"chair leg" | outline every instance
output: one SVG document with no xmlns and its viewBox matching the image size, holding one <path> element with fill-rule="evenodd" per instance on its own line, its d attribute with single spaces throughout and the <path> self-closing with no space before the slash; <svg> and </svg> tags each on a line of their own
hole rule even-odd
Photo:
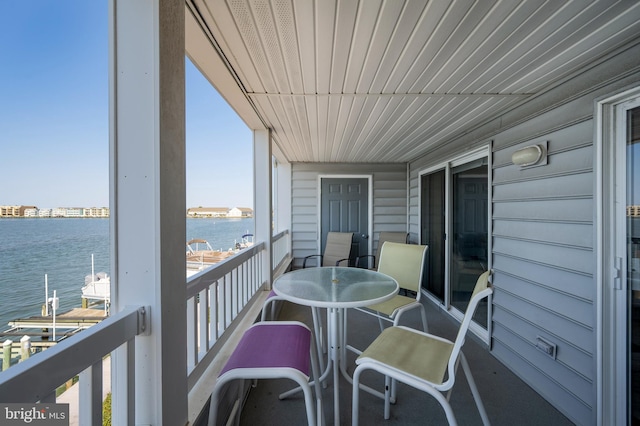
<svg viewBox="0 0 640 426">
<path fill-rule="evenodd" d="M 454 414 L 450 404 L 449 403 L 442 393 L 434 389 L 433 392 L 429 392 L 440 404 L 444 411 L 449 424 L 449 426 L 457 426 L 457 421 Z"/>
<path fill-rule="evenodd" d="M 317 426 L 325 426 L 323 407 L 322 400 L 322 393 L 320 385 L 320 377 L 322 373 L 323 369 L 319 368 L 319 364 L 315 356 L 317 353 L 321 358 L 321 348 L 317 348 L 315 343 L 313 339 L 311 339 L 311 343 L 310 354 L 313 378 L 314 386 L 316 397 L 316 404 Z"/>
<path fill-rule="evenodd" d="M 267 312 L 267 308 L 270 307 L 271 303 L 268 299 L 263 306 L 263 308 L 261 314 L 261 321 L 266 321 L 267 317 L 266 312 Z"/>
<path fill-rule="evenodd" d="M 395 385 L 395 379 L 392 380 L 390 376 L 385 376 L 385 385 L 384 414 L 384 419 L 387 420 L 390 418 L 390 395 L 391 391 L 390 387 L 392 381 Z"/>
<path fill-rule="evenodd" d="M 263 307 L 261 314 L 261 321 L 266 321 L 267 319 L 267 313 L 270 312 L 269 319 L 270 320 L 274 320 L 275 318 L 275 309 L 276 305 L 275 301 L 279 300 L 281 300 L 274 297 L 267 299 L 264 304 Z"/>
<path fill-rule="evenodd" d="M 324 371 L 324 366 L 323 345 L 324 347 L 322 328 L 317 307 L 311 307 L 314 332 L 316 342 L 317 354 L 320 367 L 321 371 Z"/>
<path fill-rule="evenodd" d="M 352 380 L 352 426 L 358 426 L 359 406 L 359 387 L 360 389 L 359 380 L 360 374 L 363 369 L 356 368 L 353 375 Z"/>
<path fill-rule="evenodd" d="M 210 400 L 210 404 L 208 420 L 208 426 L 215 426 L 217 421 L 218 399 L 219 393 L 221 388 L 223 387 L 223 383 L 216 383 L 212 392 Z"/>
<path fill-rule="evenodd" d="M 424 307 L 421 304 L 420 308 L 423 326 L 423 330 L 424 332 L 428 332 L 428 326 L 426 314 Z"/>
<path fill-rule="evenodd" d="M 391 383 L 391 391 L 389 401 L 390 403 L 395 404 L 397 400 L 397 382 L 396 380 L 392 378 Z"/>
<path fill-rule="evenodd" d="M 386 375 L 392 371 L 381 371 L 376 368 L 372 368 L 365 364 L 360 364 L 355 370 L 353 375 L 352 412 L 352 426 L 358 426 L 359 390 L 359 380 L 361 372 L 367 369 L 373 369 L 385 375 L 385 396 L 388 396 L 388 385 L 389 381 L 396 381 L 396 379 Z M 419 388 L 433 396 L 443 409 L 445 413 L 449 426 L 457 426 L 457 421 L 450 404 L 443 394 L 434 388 L 428 386 Z M 388 411 L 387 398 L 385 398 L 385 419 L 390 418 Z"/>
<path fill-rule="evenodd" d="M 466 358 L 462 352 L 460 354 L 460 358 L 465 375 L 475 401 L 482 420 L 485 426 L 489 426 L 490 424 L 485 408 L 483 404 L 479 393 Z"/>
<path fill-rule="evenodd" d="M 238 388 L 238 396 L 236 400 L 237 408 L 232 414 L 234 417 L 234 423 L 232 423 L 236 426 L 240 426 L 240 409 L 242 405 L 244 397 L 244 392 L 245 387 L 244 386 L 245 380 L 240 380 L 239 383 L 240 381 Z M 253 380 L 253 382 L 257 382 L 257 380 Z"/>
</svg>

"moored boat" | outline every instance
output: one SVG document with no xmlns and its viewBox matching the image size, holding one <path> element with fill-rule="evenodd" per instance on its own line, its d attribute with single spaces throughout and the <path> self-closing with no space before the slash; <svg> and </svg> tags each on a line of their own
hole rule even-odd
<svg viewBox="0 0 640 426">
<path fill-rule="evenodd" d="M 92 274 L 85 276 L 85 284 L 81 289 L 82 307 L 85 308 L 91 306 L 89 305 L 100 303 L 104 305 L 105 314 L 107 314 L 110 304 L 110 276 L 105 272 L 101 272 L 95 273 L 94 266 L 94 259 L 92 253 L 91 260 L 91 273 Z"/>
<path fill-rule="evenodd" d="M 231 249 L 226 251 L 218 250 L 214 250 L 206 239 L 193 239 L 186 243 L 187 278 L 192 275 L 234 255 L 237 252 Z"/>
</svg>

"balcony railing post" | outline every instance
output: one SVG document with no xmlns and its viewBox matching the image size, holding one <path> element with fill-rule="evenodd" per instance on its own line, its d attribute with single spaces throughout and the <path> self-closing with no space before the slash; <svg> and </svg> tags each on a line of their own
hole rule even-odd
<svg viewBox="0 0 640 426">
<path fill-rule="evenodd" d="M 9 339 L 7 339 L 3 344 L 3 362 L 2 369 L 3 371 L 7 370 L 10 366 L 11 360 L 11 356 L 12 346 L 13 342 Z"/>
<path fill-rule="evenodd" d="M 31 341 L 31 337 L 26 335 L 21 338 L 20 343 L 21 341 L 21 355 L 20 360 L 21 362 L 29 358 L 30 357 Z"/>
</svg>

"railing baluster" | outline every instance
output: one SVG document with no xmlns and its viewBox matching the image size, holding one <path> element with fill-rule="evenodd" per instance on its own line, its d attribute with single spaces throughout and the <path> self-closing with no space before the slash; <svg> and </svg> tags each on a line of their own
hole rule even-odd
<svg viewBox="0 0 640 426">
<path fill-rule="evenodd" d="M 197 360 L 198 363 L 206 354 L 210 348 L 207 323 L 208 301 L 207 289 L 205 288 L 199 293 L 198 314 L 194 321 L 197 321 L 198 326 L 199 344 L 199 350 Z"/>
<path fill-rule="evenodd" d="M 196 349 L 198 344 L 197 339 L 196 325 L 195 321 L 196 317 L 196 303 L 195 298 L 188 299 L 186 304 L 187 326 L 186 334 L 187 340 L 187 371 L 191 372 L 197 363 L 197 351 Z"/>
<path fill-rule="evenodd" d="M 88 424 L 97 425 L 102 424 L 103 379 L 103 360 L 101 359 L 88 368 L 81 372 L 79 375 L 78 389 L 79 393 L 79 424 L 83 425 Z"/>
<path fill-rule="evenodd" d="M 213 333 L 214 331 L 215 340 L 219 340 L 219 327 L 220 319 L 219 317 L 220 313 L 219 304 L 220 298 L 218 281 L 216 281 L 213 286 L 213 290 L 212 297 L 213 300 L 211 306 L 212 311 L 211 314 L 211 326 L 214 328 Z"/>
<path fill-rule="evenodd" d="M 131 340 L 126 343 L 127 359 L 127 424 L 131 425 L 135 424 L 135 412 L 136 414 L 135 405 L 135 357 L 136 351 L 135 344 L 135 340 Z"/>
</svg>

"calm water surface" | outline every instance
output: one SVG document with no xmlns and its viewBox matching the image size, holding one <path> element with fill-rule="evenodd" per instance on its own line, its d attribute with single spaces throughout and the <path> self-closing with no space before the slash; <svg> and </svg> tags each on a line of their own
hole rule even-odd
<svg viewBox="0 0 640 426">
<path fill-rule="evenodd" d="M 81 288 L 84 284 L 84 276 L 91 274 L 91 255 L 94 255 L 95 272 L 103 271 L 110 272 L 109 251 L 109 219 L 72 219 L 68 218 L 54 219 L 41 218 L 27 219 L 4 219 L 0 220 L 0 330 L 6 329 L 8 321 L 21 317 L 26 317 L 40 314 L 45 298 L 44 278 L 47 273 L 50 298 L 55 289 L 60 300 L 60 311 L 65 311 L 73 307 L 79 307 L 81 302 Z M 254 225 L 253 219 L 187 219 L 187 234 L 184 242 L 194 238 L 203 238 L 209 241 L 213 248 L 225 250 L 234 247 L 244 233 L 253 233 Z"/>
</svg>

